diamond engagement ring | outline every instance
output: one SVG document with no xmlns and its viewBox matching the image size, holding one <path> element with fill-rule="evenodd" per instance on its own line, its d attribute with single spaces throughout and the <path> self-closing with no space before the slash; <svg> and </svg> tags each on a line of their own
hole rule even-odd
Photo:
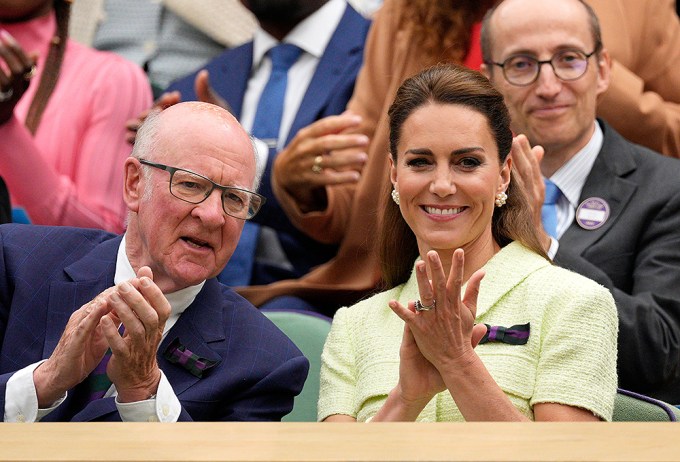
<svg viewBox="0 0 680 462">
<path fill-rule="evenodd" d="M 323 159 L 324 158 L 320 155 L 319 155 L 314 158 L 314 162 L 312 168 L 312 172 L 316 174 L 320 174 L 323 170 L 321 163 Z"/>
<path fill-rule="evenodd" d="M 431 310 L 435 308 L 435 300 L 433 300 L 431 305 L 423 305 L 420 300 L 416 300 L 415 303 L 415 309 L 420 312 L 423 311 L 427 311 Z"/>
</svg>

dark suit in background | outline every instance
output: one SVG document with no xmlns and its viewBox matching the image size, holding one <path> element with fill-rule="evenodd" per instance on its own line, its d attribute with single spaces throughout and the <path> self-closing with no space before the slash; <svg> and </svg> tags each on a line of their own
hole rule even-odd
<svg viewBox="0 0 680 462">
<path fill-rule="evenodd" d="M 294 396 L 300 392 L 307 374 L 308 361 L 289 339 L 252 305 L 213 278 L 208 280 L 194 301 L 182 314 L 159 346 L 157 360 L 182 405 L 179 421 L 253 421 L 278 420 L 292 409 Z M 62 227 L 0 225 L 0 409 L 5 409 L 5 389 L 8 380 L 15 371 L 50 356 L 61 336 L 71 314 L 105 289 L 113 285 L 117 253 L 121 237 L 101 231 Z M 84 405 L 84 397 L 89 392 L 78 385 L 69 391 L 67 400 L 42 421 L 64 421 L 121 420 L 113 397 L 100 399 Z M 217 362 L 199 378 L 184 367 L 168 360 L 165 354 L 174 340 L 199 357 Z"/>
<path fill-rule="evenodd" d="M 11 207 L 9 197 L 9 193 L 6 186 L 4 181 L 0 176 L 0 224 L 12 222 Z"/>
<path fill-rule="evenodd" d="M 320 60 L 289 131 L 285 144 L 289 142 L 300 129 L 324 117 L 339 114 L 344 111 L 353 92 L 355 80 L 362 63 L 364 46 L 370 22 L 348 5 Z M 337 253 L 337 246 L 320 244 L 294 227 L 279 204 L 271 189 L 271 167 L 274 156 L 269 156 L 259 192 L 267 197 L 267 201 L 252 222 L 274 229 L 293 268 L 290 272 L 281 272 L 281 268 L 254 268 L 255 283 L 268 283 L 280 279 L 297 278 L 307 273 L 311 268 L 327 261 Z M 225 52 L 208 63 L 205 67 L 209 72 L 211 85 L 216 92 L 227 101 L 233 114 L 240 119 L 245 94 L 253 63 L 253 41 Z M 195 100 L 194 82 L 197 72 L 171 84 L 166 91 L 180 91 L 183 101 Z"/>
<path fill-rule="evenodd" d="M 603 145 L 585 183 L 578 203 L 592 197 L 604 199 L 610 207 L 610 216 L 602 227 L 595 230 L 585 230 L 574 221 L 559 240 L 559 249 L 555 258 L 556 263 L 589 277 L 610 289 L 616 301 L 620 321 L 618 370 L 620 387 L 635 390 L 674 403 L 680 403 L 680 269 L 680 161 L 664 157 L 646 148 L 628 142 L 606 123 L 599 121 L 604 133 Z"/>
</svg>

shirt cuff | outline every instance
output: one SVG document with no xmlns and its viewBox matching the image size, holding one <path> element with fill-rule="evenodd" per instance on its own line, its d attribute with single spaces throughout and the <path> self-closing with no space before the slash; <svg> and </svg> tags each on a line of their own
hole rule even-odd
<svg viewBox="0 0 680 462">
<path fill-rule="evenodd" d="M 559 248 L 559 242 L 554 237 L 550 237 L 551 241 L 551 243 L 547 253 L 549 258 L 553 261 Z"/>
<path fill-rule="evenodd" d="M 119 403 L 116 397 L 116 405 L 122 421 L 127 422 L 176 422 L 181 412 L 181 405 L 166 377 L 161 370 L 161 377 L 155 397 L 142 401 L 127 403 Z"/>
<path fill-rule="evenodd" d="M 6 387 L 4 417 L 4 422 L 34 422 L 39 421 L 63 403 L 66 398 L 67 393 L 50 407 L 45 409 L 38 409 L 38 400 L 33 377 L 34 370 L 46 360 L 43 360 L 28 366 L 16 372 L 8 379 Z"/>
</svg>

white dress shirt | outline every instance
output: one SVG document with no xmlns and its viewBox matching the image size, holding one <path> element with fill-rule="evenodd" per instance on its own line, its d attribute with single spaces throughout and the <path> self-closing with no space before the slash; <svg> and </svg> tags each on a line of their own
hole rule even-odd
<svg viewBox="0 0 680 462">
<path fill-rule="evenodd" d="M 28 366 L 16 372 L 7 382 L 4 416 L 4 422 L 34 422 L 40 420 L 62 404 L 66 398 L 66 394 L 49 408 L 45 409 L 38 409 L 37 394 L 33 380 L 33 372 L 44 360 Z M 149 421 L 176 422 L 181 412 L 181 405 L 166 377 L 161 370 L 161 379 L 155 397 L 142 401 L 130 403 L 119 403 L 116 399 L 116 405 L 123 421 Z M 177 321 L 182 313 L 194 300 L 206 282 L 202 283 L 165 295 L 171 306 L 171 314 L 166 322 L 162 338 L 164 339 L 168 332 Z M 114 280 L 114 284 L 118 284 L 136 277 L 125 251 L 126 240 L 124 235 L 118 250 Z M 116 396 L 115 386 L 112 385 L 104 397 Z"/>
<path fill-rule="evenodd" d="M 557 227 L 556 232 L 558 240 L 563 235 L 575 219 L 575 212 L 578 207 L 581 194 L 583 187 L 603 144 L 603 133 L 598 123 L 594 121 L 595 129 L 590 140 L 584 147 L 549 178 L 562 192 L 556 204 L 557 210 Z M 547 254 L 554 259 L 559 247 L 558 241 L 552 237 L 552 244 Z"/>
<path fill-rule="evenodd" d="M 287 34 L 283 41 L 297 46 L 303 50 L 301 56 L 289 70 L 283 112 L 277 144 L 277 151 L 283 148 L 300 105 L 321 58 L 347 7 L 345 0 L 330 0 L 315 12 L 306 18 Z M 271 74 L 271 60 L 266 53 L 280 42 L 259 27 L 255 33 L 253 41 L 253 66 L 244 97 L 240 123 L 247 131 L 251 132 L 260 96 Z"/>
</svg>

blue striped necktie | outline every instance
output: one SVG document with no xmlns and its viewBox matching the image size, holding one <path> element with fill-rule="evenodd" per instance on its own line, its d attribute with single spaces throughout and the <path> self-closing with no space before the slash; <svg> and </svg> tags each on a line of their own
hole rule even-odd
<svg viewBox="0 0 680 462">
<path fill-rule="evenodd" d="M 272 65 L 271 74 L 260 96 L 252 128 L 252 135 L 266 142 L 269 147 L 269 154 L 266 167 L 261 181 L 263 188 L 270 180 L 272 162 L 276 152 L 283 110 L 289 70 L 301 55 L 303 49 L 291 44 L 284 43 L 273 47 L 268 52 Z M 231 286 L 241 286 L 250 285 L 260 231 L 260 226 L 252 222 L 246 222 L 243 229 L 239 242 L 227 266 L 220 276 L 220 280 L 224 283 Z"/>
<path fill-rule="evenodd" d="M 545 231 L 553 238 L 557 239 L 557 202 L 562 193 L 558 187 L 553 182 L 548 179 L 544 179 L 545 187 L 545 194 L 544 203 L 542 207 L 542 221 Z"/>
<path fill-rule="evenodd" d="M 261 94 L 258 104 L 252 128 L 252 135 L 268 143 L 270 147 L 276 145 L 278 139 L 283 110 L 289 70 L 302 53 L 301 49 L 295 45 L 284 43 L 271 48 L 268 52 L 272 65 L 270 77 Z"/>
</svg>

